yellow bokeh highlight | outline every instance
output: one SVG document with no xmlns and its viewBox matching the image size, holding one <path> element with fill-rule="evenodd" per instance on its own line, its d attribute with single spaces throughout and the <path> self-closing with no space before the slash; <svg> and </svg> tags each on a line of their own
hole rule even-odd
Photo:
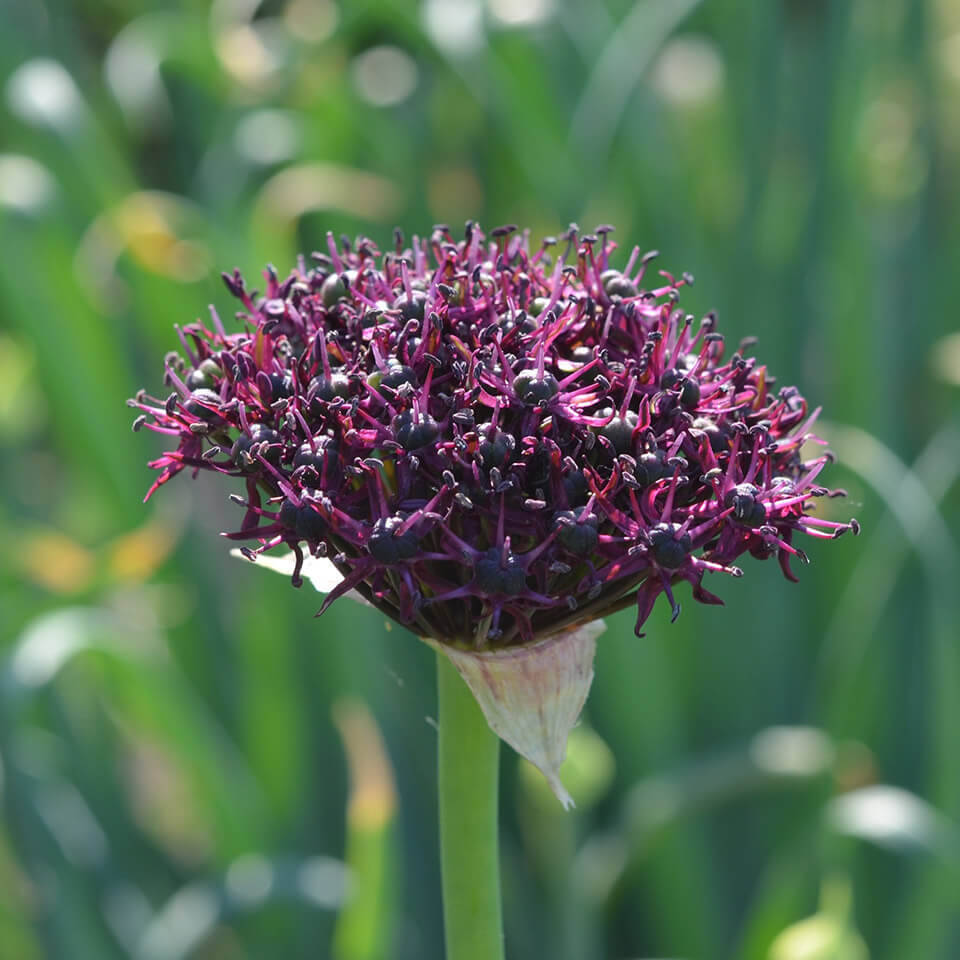
<svg viewBox="0 0 960 960">
<path fill-rule="evenodd" d="M 350 777 L 350 793 L 348 803 L 348 821 L 355 827 L 367 830 L 379 829 L 386 825 L 392 817 L 396 806 L 396 796 L 393 776 L 385 746 L 372 714 L 364 703 L 355 698 L 337 700 L 333 707 L 333 719 L 344 745 Z"/>
<path fill-rule="evenodd" d="M 69 594 L 81 592 L 89 586 L 93 579 L 96 568 L 95 558 L 92 552 L 59 531 L 39 531 L 23 537 L 19 560 L 22 571 L 30 581 L 54 593 Z"/>
</svg>

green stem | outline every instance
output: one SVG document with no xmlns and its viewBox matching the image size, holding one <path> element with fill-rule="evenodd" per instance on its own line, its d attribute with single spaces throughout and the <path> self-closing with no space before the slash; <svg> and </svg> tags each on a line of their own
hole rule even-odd
<svg viewBox="0 0 960 960">
<path fill-rule="evenodd" d="M 446 950 L 446 960 L 504 960 L 498 842 L 498 777 L 499 741 L 488 726 L 480 709 L 458 672 L 444 653 L 437 651 L 439 729 L 438 778 L 441 860 Z"/>
</svg>

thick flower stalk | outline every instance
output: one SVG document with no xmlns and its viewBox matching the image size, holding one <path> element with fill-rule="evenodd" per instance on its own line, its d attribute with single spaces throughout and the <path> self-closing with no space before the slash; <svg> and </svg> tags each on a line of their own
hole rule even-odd
<svg viewBox="0 0 960 960">
<path fill-rule="evenodd" d="M 794 387 L 776 388 L 769 371 L 741 347 L 728 356 L 713 313 L 698 322 L 679 307 L 679 292 L 693 277 L 649 276 L 652 254 L 631 253 L 617 269 L 609 226 L 585 236 L 576 228 L 531 250 L 528 233 L 500 227 L 486 237 L 470 222 L 459 242 L 444 225 L 407 245 L 398 231 L 394 251 L 382 256 L 371 241 L 327 238 L 327 251 L 302 260 L 284 281 L 270 267 L 263 295 L 249 289 L 238 271 L 223 278 L 240 305 L 240 331 L 229 333 L 213 308 L 210 327 L 197 321 L 178 330 L 183 352 L 166 357 L 167 397 L 140 395 L 130 403 L 143 411 L 135 423 L 172 438 L 173 448 L 150 464 L 160 472 L 148 495 L 181 471 L 209 470 L 242 481 L 244 517 L 228 538 L 245 541 L 249 559 L 284 544 L 295 553 L 295 586 L 305 554 L 328 558 L 343 577 L 320 610 L 353 589 L 388 616 L 442 645 L 488 651 L 523 646 L 636 603 L 638 635 L 660 593 L 679 614 L 675 587 L 685 580 L 701 603 L 722 602 L 703 585 L 708 572 L 739 576 L 738 557 L 776 558 L 792 580 L 791 559 L 807 560 L 796 534 L 829 540 L 859 525 L 820 516 L 816 498 L 835 495 L 817 482 L 830 454 L 812 456 L 814 412 Z"/>
</svg>

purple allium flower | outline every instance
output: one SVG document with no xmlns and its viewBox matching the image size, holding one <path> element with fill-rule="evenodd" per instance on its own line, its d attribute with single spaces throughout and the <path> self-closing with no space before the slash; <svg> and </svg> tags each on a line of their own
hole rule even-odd
<svg viewBox="0 0 960 960">
<path fill-rule="evenodd" d="M 243 480 L 245 517 L 230 538 L 249 541 L 248 558 L 286 543 L 296 555 L 295 586 L 305 553 L 329 558 L 343 576 L 320 610 L 353 588 L 388 616 L 443 644 L 509 648 L 594 620 L 636 601 L 638 633 L 661 592 L 678 615 L 674 586 L 686 580 L 701 603 L 722 602 L 702 585 L 707 572 L 742 575 L 734 563 L 745 552 L 762 559 L 776 555 L 788 579 L 792 557 L 806 561 L 795 534 L 831 539 L 859 525 L 828 520 L 812 512 L 817 497 L 837 495 L 816 482 L 830 455 L 804 459 L 816 414 L 793 386 L 775 391 L 772 375 L 742 348 L 728 358 L 713 313 L 696 322 L 678 306 L 679 290 L 693 279 L 661 273 L 649 290 L 642 286 L 654 255 L 633 251 L 622 270 L 612 267 L 611 226 L 583 236 L 576 227 L 530 252 L 528 233 L 504 226 L 486 237 L 470 222 L 460 243 L 442 226 L 407 246 L 398 231 L 394 252 L 382 256 L 371 241 L 328 238 L 328 254 L 315 253 L 283 280 L 269 267 L 264 296 L 248 289 L 238 271 L 223 278 L 241 306 L 242 333 L 228 333 L 212 308 L 212 330 L 197 322 L 178 330 L 184 355 L 168 354 L 165 375 L 173 391 L 164 401 L 141 394 L 131 403 L 143 412 L 135 424 L 175 438 L 176 447 L 150 464 L 161 472 L 147 496 L 184 469 L 213 471 Z"/>
</svg>

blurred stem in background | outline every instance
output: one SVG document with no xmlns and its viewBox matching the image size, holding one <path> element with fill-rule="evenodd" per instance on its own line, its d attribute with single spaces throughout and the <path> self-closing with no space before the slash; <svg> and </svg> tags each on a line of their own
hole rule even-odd
<svg viewBox="0 0 960 960">
<path fill-rule="evenodd" d="M 504 953 L 500 888 L 498 821 L 499 739 L 490 729 L 472 694 L 444 653 L 437 653 L 439 733 L 438 766 L 439 810 L 446 952 L 446 960 L 502 960 Z"/>
<path fill-rule="evenodd" d="M 344 744 L 350 775 L 351 786 L 347 812 L 346 862 L 351 872 L 352 881 L 348 903 L 339 915 L 335 929 L 333 953 L 336 960 L 373 960 L 391 954 L 390 941 L 395 914 L 394 851 L 394 828 L 396 800 L 393 778 L 386 750 L 372 714 L 362 701 L 352 698 L 334 703 L 333 717 Z"/>
</svg>

